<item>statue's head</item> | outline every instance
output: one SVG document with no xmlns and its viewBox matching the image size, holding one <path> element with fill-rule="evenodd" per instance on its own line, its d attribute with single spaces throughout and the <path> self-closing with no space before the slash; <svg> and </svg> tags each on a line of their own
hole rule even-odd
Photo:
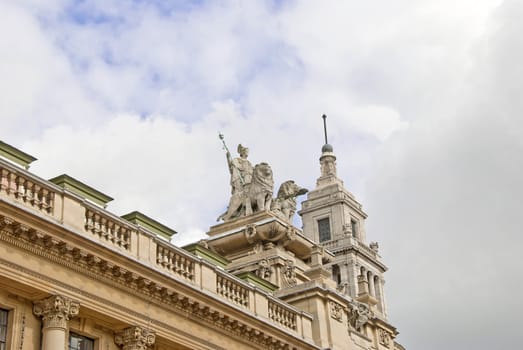
<svg viewBox="0 0 523 350">
<path fill-rule="evenodd" d="M 245 147 L 240 144 L 239 143 L 237 150 L 237 151 L 242 158 L 247 158 L 249 153 L 249 148 Z"/>
</svg>

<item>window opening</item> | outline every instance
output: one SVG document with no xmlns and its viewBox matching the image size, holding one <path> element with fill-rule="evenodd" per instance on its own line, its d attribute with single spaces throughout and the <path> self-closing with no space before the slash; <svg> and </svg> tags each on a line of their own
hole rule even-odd
<svg viewBox="0 0 523 350">
<path fill-rule="evenodd" d="M 6 350 L 7 336 L 8 316 L 8 310 L 0 309 L 0 350 Z"/>
<path fill-rule="evenodd" d="M 326 218 L 318 220 L 319 239 L 320 243 L 331 239 L 330 224 L 329 218 Z"/>
<path fill-rule="evenodd" d="M 75 333 L 71 332 L 69 338 L 69 350 L 93 350 L 94 348 L 94 340 Z"/>
</svg>

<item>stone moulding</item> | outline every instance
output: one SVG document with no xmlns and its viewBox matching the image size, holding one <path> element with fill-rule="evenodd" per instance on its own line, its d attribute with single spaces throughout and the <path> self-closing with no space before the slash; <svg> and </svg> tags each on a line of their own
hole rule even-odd
<svg viewBox="0 0 523 350">
<path fill-rule="evenodd" d="M 210 307 L 202 304 L 198 301 L 181 293 L 173 288 L 157 282 L 93 254 L 78 247 L 16 221 L 14 218 L 0 215 L 0 239 L 15 246 L 24 249 L 88 276 L 105 282 L 118 288 L 153 301 L 170 306 L 186 315 L 190 315 L 192 320 L 201 320 L 211 325 L 215 328 L 233 334 L 240 339 L 262 347 L 278 350 L 298 350 L 302 347 L 296 347 L 284 340 L 277 338 Z M 318 349 L 315 345 L 305 342 L 307 348 Z M 297 334 L 292 335 L 301 342 L 305 341 Z M 191 288 L 186 282 L 175 280 Z M 282 330 L 278 326 L 274 325 L 277 329 Z"/>
</svg>

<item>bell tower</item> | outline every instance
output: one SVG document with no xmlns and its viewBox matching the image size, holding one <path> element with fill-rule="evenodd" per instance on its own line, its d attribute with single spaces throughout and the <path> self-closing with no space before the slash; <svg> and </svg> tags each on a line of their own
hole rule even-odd
<svg viewBox="0 0 523 350">
<path fill-rule="evenodd" d="M 316 182 L 316 188 L 307 194 L 307 199 L 302 202 L 302 210 L 298 212 L 302 218 L 304 235 L 333 253 L 335 257 L 328 267 L 332 273 L 332 277 L 337 284 L 337 290 L 359 301 L 367 303 L 377 314 L 386 320 L 387 312 L 384 291 L 384 279 L 383 275 L 387 268 L 381 261 L 376 241 L 367 245 L 365 225 L 367 214 L 363 211 L 362 206 L 350 192 L 345 188 L 342 180 L 337 176 L 336 157 L 332 146 L 327 141 L 326 118 L 323 114 L 325 138 L 325 143 L 321 149 L 320 164 L 320 176 Z"/>
</svg>

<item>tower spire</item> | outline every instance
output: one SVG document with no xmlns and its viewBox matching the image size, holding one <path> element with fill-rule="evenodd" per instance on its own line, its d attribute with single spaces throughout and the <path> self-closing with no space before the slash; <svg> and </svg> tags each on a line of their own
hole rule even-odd
<svg viewBox="0 0 523 350">
<path fill-rule="evenodd" d="M 323 118 L 324 132 L 325 143 L 322 148 L 322 153 L 331 153 L 333 152 L 333 148 L 328 142 L 327 131 L 326 120 L 327 116 L 324 114 L 323 113 L 322 118 Z"/>
<path fill-rule="evenodd" d="M 327 116 L 324 113 L 322 116 L 323 119 L 324 129 L 325 144 L 328 144 L 327 132 L 326 121 Z"/>
</svg>

